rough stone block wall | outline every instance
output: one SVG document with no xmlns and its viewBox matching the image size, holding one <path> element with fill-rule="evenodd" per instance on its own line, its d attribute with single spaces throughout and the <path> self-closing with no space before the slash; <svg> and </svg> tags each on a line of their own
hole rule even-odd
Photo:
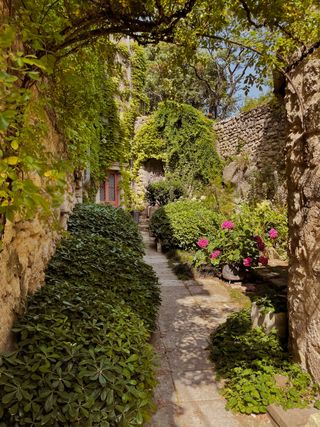
<svg viewBox="0 0 320 427">
<path fill-rule="evenodd" d="M 55 209 L 53 215 L 57 223 L 48 222 L 37 217 L 29 221 L 23 221 L 18 219 L 14 222 L 6 222 L 3 237 L 3 247 L 0 253 L 0 351 L 7 350 L 12 347 L 12 340 L 11 329 L 16 315 L 23 312 L 27 295 L 32 293 L 44 283 L 44 273 L 47 263 L 54 252 L 56 243 L 60 236 L 58 224 L 60 224 L 60 231 L 66 227 L 67 218 L 77 200 L 76 188 L 77 184 L 70 175 L 63 204 L 60 209 Z M 63 159 L 65 148 L 61 136 L 56 132 L 53 118 L 48 115 L 47 120 L 49 131 L 47 138 L 44 142 L 46 150 Z"/>
<path fill-rule="evenodd" d="M 289 329 L 291 341 L 291 347 L 296 360 L 320 382 L 320 77 L 320 49 L 309 58 L 300 64 L 292 73 L 291 77 L 294 87 L 289 83 L 286 95 L 286 106 L 289 125 L 289 137 L 287 151 L 288 198 L 289 222 L 289 280 L 288 295 L 289 317 Z"/>
<path fill-rule="evenodd" d="M 273 186 L 279 187 L 277 191 L 284 191 L 285 171 L 285 152 L 287 133 L 287 128 L 286 113 L 284 107 L 278 102 L 273 102 L 260 106 L 250 111 L 241 113 L 234 117 L 218 122 L 214 126 L 217 136 L 217 149 L 222 158 L 231 160 L 233 164 L 226 172 L 226 178 L 234 184 L 241 191 L 241 187 L 244 187 L 244 199 L 249 194 L 252 186 L 252 180 L 260 174 L 260 181 L 267 181 L 274 180 Z M 270 182 L 265 182 L 266 186 L 270 186 Z"/>
</svg>

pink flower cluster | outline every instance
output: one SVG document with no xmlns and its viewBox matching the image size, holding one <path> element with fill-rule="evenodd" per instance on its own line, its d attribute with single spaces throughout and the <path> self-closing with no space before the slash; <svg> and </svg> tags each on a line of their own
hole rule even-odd
<svg viewBox="0 0 320 427">
<path fill-rule="evenodd" d="M 219 257 L 221 253 L 221 252 L 220 250 L 216 250 L 212 252 L 210 256 L 211 259 L 215 259 Z"/>
<path fill-rule="evenodd" d="M 254 235 L 254 240 L 255 240 L 257 244 L 257 249 L 258 247 L 259 251 L 263 252 L 265 249 L 265 244 L 260 236 L 256 235 L 255 237 Z"/>
<path fill-rule="evenodd" d="M 272 239 L 276 239 L 278 236 L 278 231 L 276 229 L 272 228 L 271 228 L 268 233 L 270 238 Z"/>
<path fill-rule="evenodd" d="M 208 246 L 209 242 L 208 240 L 203 238 L 204 239 L 199 239 L 197 243 L 197 245 L 201 248 L 206 248 Z"/>
<path fill-rule="evenodd" d="M 250 267 L 252 263 L 253 259 L 250 257 L 246 257 L 248 258 L 243 259 L 243 265 L 246 267 Z"/>
<path fill-rule="evenodd" d="M 232 229 L 236 226 L 235 225 L 231 220 L 227 220 L 225 221 L 221 224 L 221 228 L 224 229 Z"/>
<path fill-rule="evenodd" d="M 264 266 L 267 266 L 268 265 L 268 261 L 269 261 L 267 257 L 263 256 L 260 256 L 258 261 L 259 261 L 260 264 Z"/>
</svg>

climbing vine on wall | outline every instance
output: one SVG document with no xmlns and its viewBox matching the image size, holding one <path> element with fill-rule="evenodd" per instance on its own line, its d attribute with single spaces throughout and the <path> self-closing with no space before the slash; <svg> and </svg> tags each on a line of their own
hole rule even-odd
<svg viewBox="0 0 320 427">
<path fill-rule="evenodd" d="M 120 107 L 124 137 L 124 143 L 123 141 L 125 156 L 124 166 L 121 171 L 122 179 L 121 184 L 123 192 L 125 206 L 129 209 L 135 208 L 135 192 L 133 192 L 131 187 L 132 175 L 129 165 L 131 161 L 131 146 L 134 135 L 134 128 L 137 117 L 146 113 L 149 108 L 149 100 L 145 92 L 145 85 L 147 69 L 147 62 L 145 49 L 134 42 L 127 40 L 127 43 L 122 42 L 120 45 L 121 53 L 124 64 L 121 83 L 124 88 L 120 91 L 121 101 Z"/>
<path fill-rule="evenodd" d="M 0 98 L 2 102 L 0 116 L 0 213 L 1 217 L 0 236 L 6 220 L 13 220 L 14 217 L 27 219 L 32 217 L 41 207 L 41 213 L 49 215 L 52 208 L 59 205 L 65 183 L 62 162 L 46 151 L 43 143 L 48 137 L 48 125 L 49 119 L 47 114 L 45 98 L 42 94 L 44 90 L 44 82 L 40 76 L 40 72 L 52 73 L 52 64 L 48 57 L 41 61 L 17 48 L 16 33 L 14 27 L 5 24 L 2 28 L 0 39 L 0 63 L 1 67 L 0 80 Z M 35 90 L 35 83 L 37 83 L 37 90 Z"/>
<path fill-rule="evenodd" d="M 199 111 L 189 105 L 181 104 L 171 101 L 159 104 L 159 108 L 150 116 L 148 120 L 138 131 L 135 137 L 133 147 L 133 156 L 134 160 L 133 171 L 136 176 L 143 162 L 151 158 L 159 159 L 164 162 L 166 175 L 171 178 L 180 179 L 188 194 L 192 194 L 206 185 L 220 182 L 222 167 L 220 159 L 215 147 L 215 134 L 212 126 L 212 122 Z"/>
<path fill-rule="evenodd" d="M 1 54 L 1 69 L 6 70 L 0 73 L 0 97 L 4 101 L 0 113 L 0 235 L 6 220 L 27 219 L 46 211 L 47 217 L 51 216 L 53 207 L 59 207 L 65 190 L 67 174 L 75 170 L 83 170 L 89 167 L 91 178 L 88 193 L 94 198 L 97 186 L 108 168 L 114 162 L 126 163 L 129 158 L 128 153 L 129 139 L 132 134 L 135 118 L 139 113 L 143 95 L 143 71 L 144 67 L 143 50 L 135 43 L 126 51 L 116 37 L 111 41 L 107 36 L 66 53 L 45 53 L 45 46 L 55 38 L 53 29 L 61 24 L 64 18 L 55 7 L 46 8 L 28 1 L 18 6 L 6 25 L 1 28 L 0 44 Z M 132 80 L 119 87 L 127 65 L 122 59 L 126 56 L 132 70 Z M 52 133 L 53 129 L 58 132 L 54 137 Z"/>
<path fill-rule="evenodd" d="M 117 82 L 118 71 L 115 66 L 115 55 L 116 49 L 114 45 L 106 40 L 103 46 L 96 45 L 81 49 L 75 55 L 70 55 L 60 62 L 52 84 L 53 104 L 58 117 L 58 126 L 63 133 L 68 142 L 68 150 L 74 168 L 80 169 L 90 168 L 91 193 L 94 195 L 97 184 L 104 176 L 108 167 L 115 161 L 123 161 L 125 156 L 124 149 L 124 133 L 122 124 L 120 120 L 119 109 L 116 99 L 118 89 Z"/>
</svg>

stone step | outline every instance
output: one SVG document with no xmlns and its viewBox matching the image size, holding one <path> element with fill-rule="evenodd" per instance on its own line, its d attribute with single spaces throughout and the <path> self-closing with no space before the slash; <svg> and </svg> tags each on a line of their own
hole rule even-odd
<svg viewBox="0 0 320 427">
<path fill-rule="evenodd" d="M 275 427 L 320 427 L 320 412 L 314 408 L 302 408 L 304 409 L 297 408 L 285 410 L 279 406 L 275 405 L 269 405 L 267 408 L 268 414 L 270 417 L 274 426 Z"/>
</svg>

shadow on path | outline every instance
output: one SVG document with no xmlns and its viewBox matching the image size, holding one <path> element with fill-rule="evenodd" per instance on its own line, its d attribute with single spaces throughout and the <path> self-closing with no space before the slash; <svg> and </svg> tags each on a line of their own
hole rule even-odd
<svg viewBox="0 0 320 427">
<path fill-rule="evenodd" d="M 208 359 L 208 338 L 211 331 L 227 317 L 236 307 L 232 304 L 228 291 L 218 280 L 216 284 L 211 280 L 209 287 L 205 280 L 196 282 L 194 280 L 180 281 L 170 269 L 166 257 L 162 254 L 156 252 L 152 245 L 152 240 L 145 234 L 146 253 L 145 261 L 153 267 L 161 282 L 162 304 L 159 314 L 157 330 L 154 334 L 152 342 L 159 356 L 158 380 L 159 384 L 155 393 L 155 402 L 158 409 L 148 427 L 236 427 L 242 425 L 232 413 L 225 410 L 225 401 L 220 395 L 214 376 L 213 364 Z"/>
</svg>

